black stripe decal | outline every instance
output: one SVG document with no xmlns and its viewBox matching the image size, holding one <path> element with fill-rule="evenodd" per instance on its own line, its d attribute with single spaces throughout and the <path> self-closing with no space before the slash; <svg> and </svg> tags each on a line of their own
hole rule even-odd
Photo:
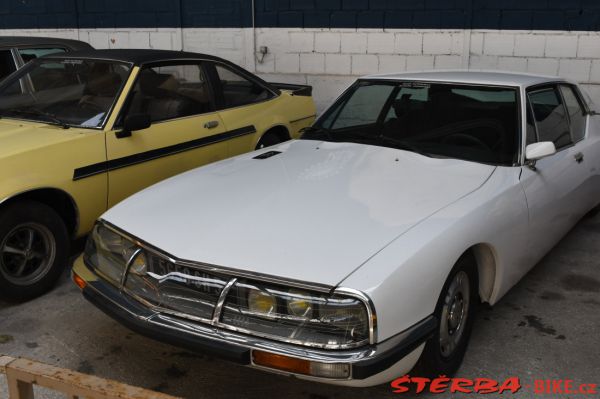
<svg viewBox="0 0 600 399">
<path fill-rule="evenodd" d="M 250 134 L 256 133 L 256 128 L 253 126 L 247 126 L 241 128 L 177 144 L 161 148 L 139 153 L 124 157 L 98 163 L 74 169 L 73 180 L 78 180 L 95 175 L 164 157 L 202 147 Z"/>
</svg>

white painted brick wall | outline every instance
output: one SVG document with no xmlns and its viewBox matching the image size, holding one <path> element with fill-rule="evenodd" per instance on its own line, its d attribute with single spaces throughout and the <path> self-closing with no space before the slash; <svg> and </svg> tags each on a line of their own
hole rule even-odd
<svg viewBox="0 0 600 399">
<path fill-rule="evenodd" d="M 441 33 L 427 33 L 423 35 L 423 54 L 451 54 L 453 49 L 453 44 L 452 35 Z"/>
<path fill-rule="evenodd" d="M 367 33 L 367 52 L 373 54 L 389 54 L 395 52 L 395 38 L 393 34 L 385 33 Z"/>
<path fill-rule="evenodd" d="M 351 73 L 355 75 L 366 75 L 378 72 L 379 64 L 378 65 L 379 59 L 376 55 L 360 55 L 352 55 L 352 62 Z"/>
<path fill-rule="evenodd" d="M 576 57 L 577 53 L 577 47 L 578 37 L 575 35 L 549 35 L 547 37 L 545 51 L 545 56 L 549 57 L 564 58 L 572 58 Z"/>
<path fill-rule="evenodd" d="M 97 48 L 161 48 L 209 53 L 228 59 L 270 80 L 313 84 L 315 100 L 320 111 L 359 75 L 433 69 L 457 69 L 466 66 L 473 69 L 519 71 L 548 75 L 560 75 L 579 82 L 600 105 L 600 32 L 512 31 L 475 30 L 468 32 L 457 30 L 387 30 L 367 29 L 363 30 L 339 29 L 259 28 L 254 31 L 250 28 L 204 29 L 162 29 L 28 30 L 0 31 L 2 35 L 30 35 L 72 38 L 88 41 Z M 270 50 L 261 63 L 256 60 L 253 52 L 254 42 L 258 46 L 267 46 Z"/>
<path fill-rule="evenodd" d="M 544 52 L 546 43 L 546 36 L 542 35 L 534 34 L 520 34 L 515 36 L 514 55 L 522 57 L 540 57 L 544 56 Z"/>
</svg>

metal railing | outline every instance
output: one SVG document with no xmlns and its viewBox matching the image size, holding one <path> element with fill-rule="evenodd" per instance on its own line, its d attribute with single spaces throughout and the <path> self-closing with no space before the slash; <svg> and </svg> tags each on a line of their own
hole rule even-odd
<svg viewBox="0 0 600 399">
<path fill-rule="evenodd" d="M 86 398 L 91 399 L 177 399 L 172 396 L 106 379 L 88 375 L 70 370 L 22 358 L 15 358 L 0 355 L 0 374 L 5 374 L 8 386 L 9 399 L 34 399 L 34 385 L 63 393 L 70 399 Z"/>
</svg>

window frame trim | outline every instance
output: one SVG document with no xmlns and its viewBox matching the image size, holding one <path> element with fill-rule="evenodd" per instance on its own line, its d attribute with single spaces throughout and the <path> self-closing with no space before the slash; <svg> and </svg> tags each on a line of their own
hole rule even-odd
<svg viewBox="0 0 600 399">
<path fill-rule="evenodd" d="M 245 70 L 234 65 L 231 65 L 227 63 L 216 60 L 207 60 L 207 67 L 210 71 L 209 75 L 211 80 L 214 80 L 215 96 L 216 105 L 215 110 L 218 112 L 222 112 L 263 103 L 270 101 L 279 97 L 281 93 L 277 92 L 267 85 L 257 79 Z M 221 66 L 226 69 L 265 89 L 270 95 L 268 98 L 262 100 L 250 102 L 245 104 L 227 107 L 224 100 L 223 90 L 218 72 L 216 68 L 217 65 Z"/>
<path fill-rule="evenodd" d="M 525 95 L 528 102 L 532 108 L 531 112 L 533 116 L 536 132 L 537 139 L 536 143 L 541 142 L 539 138 L 539 132 L 538 125 L 532 103 L 531 102 L 529 96 L 532 92 L 540 91 L 549 88 L 554 88 L 558 93 L 559 99 L 560 97 L 562 107 L 565 113 L 567 124 L 569 128 L 569 132 L 570 144 L 560 147 L 556 147 L 556 152 L 558 153 L 563 151 L 572 147 L 580 141 L 574 142 L 572 136 L 570 117 L 568 113 L 562 93 L 560 89 L 560 84 L 571 85 L 569 82 L 563 81 L 552 81 L 527 87 L 525 91 Z M 587 120 L 586 122 L 586 132 L 587 130 Z"/>
<path fill-rule="evenodd" d="M 566 82 L 558 84 L 558 88 L 565 108 L 568 121 L 571 138 L 572 145 L 575 145 L 587 137 L 588 130 L 589 114 L 585 105 L 586 104 L 581 95 L 576 85 Z M 564 86 L 570 88 L 575 98 L 579 105 L 581 111 L 584 118 L 584 130 L 583 135 L 580 139 L 576 140 L 573 139 L 573 132 L 572 128 L 571 117 L 566 106 L 566 102 L 563 94 L 561 86 Z"/>
<path fill-rule="evenodd" d="M 167 122 L 198 117 L 217 113 L 215 94 L 209 72 L 206 65 L 209 60 L 199 59 L 186 59 L 182 60 L 174 59 L 144 63 L 139 66 L 139 70 L 132 83 L 123 104 L 118 114 L 112 127 L 113 131 L 123 129 L 123 121 L 125 117 L 129 112 L 131 102 L 135 92 L 135 88 L 140 78 L 142 71 L 147 68 L 152 68 L 164 66 L 193 65 L 199 65 L 206 79 L 207 85 L 209 89 L 210 105 L 211 109 L 207 112 L 200 113 L 189 115 L 152 121 L 150 128 L 155 124 L 159 124 Z"/>
</svg>

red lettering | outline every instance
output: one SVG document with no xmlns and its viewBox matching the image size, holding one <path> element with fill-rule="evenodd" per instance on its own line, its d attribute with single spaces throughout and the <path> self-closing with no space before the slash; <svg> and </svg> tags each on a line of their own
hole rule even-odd
<svg viewBox="0 0 600 399">
<path fill-rule="evenodd" d="M 564 393 L 562 388 L 562 384 L 563 380 L 552 380 L 552 393 L 556 393 L 560 394 Z"/>
<path fill-rule="evenodd" d="M 534 393 L 537 394 L 541 394 L 545 393 L 545 381 L 543 380 L 535 380 L 534 383 Z"/>
<path fill-rule="evenodd" d="M 491 379 L 483 378 L 478 378 L 476 379 L 475 380 L 475 392 L 481 394 L 485 394 L 494 393 L 498 391 L 498 385 L 497 381 Z"/>
<path fill-rule="evenodd" d="M 597 394 L 598 392 L 597 388 L 597 384 L 586 384 L 588 385 L 588 389 L 587 393 L 590 394 Z"/>
<path fill-rule="evenodd" d="M 406 375 L 405 376 L 398 378 L 391 382 L 391 387 L 395 390 L 392 392 L 397 393 L 404 393 L 410 391 L 408 390 L 410 389 L 402 384 L 409 383 L 410 381 L 410 376 Z"/>
<path fill-rule="evenodd" d="M 444 376 L 440 376 L 439 378 L 436 378 L 431 381 L 430 388 L 430 392 L 432 393 L 436 393 L 436 394 L 445 392 L 445 391 L 448 387 L 448 383 L 450 379 Z"/>
<path fill-rule="evenodd" d="M 413 377 L 411 381 L 417 385 L 416 392 L 416 393 L 420 393 L 423 392 L 428 382 L 429 384 L 430 380 L 429 378 L 417 377 Z"/>
<path fill-rule="evenodd" d="M 522 386 L 521 387 L 520 381 L 518 377 L 513 376 L 505 380 L 498 390 L 501 395 L 504 391 L 508 391 L 512 393 L 516 393 L 520 390 Z"/>
<path fill-rule="evenodd" d="M 473 391 L 472 389 L 466 388 L 468 387 L 472 387 L 474 383 L 473 382 L 472 380 L 464 378 L 455 378 L 451 380 L 450 392 L 453 393 L 459 392 L 464 393 L 472 393 Z"/>
<path fill-rule="evenodd" d="M 569 394 L 573 394 L 577 392 L 573 390 L 573 380 L 564 380 L 564 393 Z"/>
</svg>

